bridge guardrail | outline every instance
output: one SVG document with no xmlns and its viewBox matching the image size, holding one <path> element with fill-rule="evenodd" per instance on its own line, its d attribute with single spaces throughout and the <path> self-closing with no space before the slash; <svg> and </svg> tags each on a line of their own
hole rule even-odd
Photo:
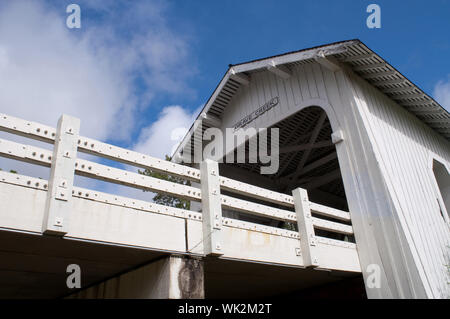
<svg viewBox="0 0 450 319">
<path fill-rule="evenodd" d="M 208 254 L 221 255 L 220 244 L 220 236 L 215 240 L 211 234 L 215 233 L 220 234 L 221 226 L 234 227 L 279 235 L 291 238 L 299 238 L 305 266 L 320 266 L 314 252 L 318 242 L 355 247 L 353 243 L 315 235 L 316 230 L 323 230 L 336 234 L 351 236 L 352 232 L 350 213 L 308 201 L 306 190 L 300 189 L 293 190 L 293 195 L 284 194 L 225 177 L 219 175 L 217 163 L 202 163 L 204 169 L 197 169 L 163 160 L 78 135 L 71 122 L 71 117 L 61 118 L 57 129 L 45 125 L 16 118 L 0 113 L 0 131 L 6 132 L 57 145 L 62 149 L 69 147 L 61 142 L 67 136 L 74 139 L 75 149 L 79 152 L 97 156 L 140 168 L 147 168 L 163 173 L 180 177 L 200 184 L 202 188 L 178 184 L 114 167 L 79 158 L 74 154 L 52 151 L 3 139 L 0 139 L 0 156 L 52 168 L 51 178 L 45 188 L 51 191 L 48 201 L 70 202 L 70 196 L 102 201 L 115 205 L 130 205 L 142 210 L 171 215 L 176 217 L 202 220 L 204 241 L 210 247 L 204 251 Z M 156 204 L 85 189 L 71 185 L 67 178 L 54 173 L 57 157 L 72 158 L 73 164 L 68 173 L 149 191 L 166 194 L 202 203 L 204 207 L 210 207 L 201 213 Z M 296 224 L 298 231 L 293 231 L 270 226 L 246 222 L 222 216 L 222 208 L 279 221 Z M 44 221 L 43 232 L 62 235 L 67 232 L 65 223 L 67 211 L 62 210 L 47 214 L 51 220 Z M 23 176 L 23 183 L 36 184 L 35 179 Z M 222 194 L 221 191 L 243 196 L 249 200 Z M 63 193 L 69 191 L 65 199 Z"/>
</svg>

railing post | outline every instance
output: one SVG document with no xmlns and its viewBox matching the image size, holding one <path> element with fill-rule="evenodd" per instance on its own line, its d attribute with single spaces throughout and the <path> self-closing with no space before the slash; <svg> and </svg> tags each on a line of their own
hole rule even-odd
<svg viewBox="0 0 450 319">
<path fill-rule="evenodd" d="M 222 215 L 219 175 L 218 163 L 210 159 L 206 159 L 200 164 L 201 178 L 202 203 L 203 237 L 204 255 L 222 255 L 221 237 Z"/>
<path fill-rule="evenodd" d="M 297 188 L 292 191 L 297 219 L 298 230 L 300 237 L 301 251 L 305 268 L 306 267 L 314 267 L 319 266 L 319 263 L 316 251 L 317 240 L 316 240 L 309 203 L 308 195 L 306 190 L 301 188 Z"/>
<path fill-rule="evenodd" d="M 42 229 L 43 233 L 54 235 L 63 236 L 68 232 L 68 228 L 72 201 L 72 192 L 77 151 L 77 145 L 79 134 L 80 120 L 66 115 L 62 115 L 58 122 L 52 158 L 51 169 L 44 216 Z"/>
</svg>

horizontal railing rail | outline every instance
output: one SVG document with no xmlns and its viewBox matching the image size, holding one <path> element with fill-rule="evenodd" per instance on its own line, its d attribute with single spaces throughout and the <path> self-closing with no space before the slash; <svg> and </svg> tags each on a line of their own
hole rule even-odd
<svg viewBox="0 0 450 319">
<path fill-rule="evenodd" d="M 0 131 L 18 135 L 55 145 L 53 151 L 0 138 L 0 156 L 52 168 L 49 182 L 21 175 L 15 175 L 15 181 L 7 172 L 0 172 L 3 183 L 14 182 L 23 186 L 46 190 L 50 192 L 46 209 L 51 210 L 53 200 L 61 200 L 54 205 L 63 205 L 61 201 L 69 201 L 68 197 L 75 197 L 98 201 L 112 205 L 123 206 L 155 213 L 202 221 L 204 240 L 209 242 L 205 254 L 222 255 L 220 237 L 208 236 L 212 233 L 220 233 L 222 226 L 235 227 L 299 239 L 304 252 L 303 261 L 306 266 L 320 266 L 314 252 L 317 242 L 324 242 L 352 247 L 353 243 L 315 235 L 315 230 L 325 231 L 346 236 L 354 235 L 349 212 L 314 203 L 308 200 L 306 190 L 298 189 L 290 195 L 270 190 L 219 175 L 218 164 L 210 161 L 199 169 L 163 160 L 78 135 L 72 118 L 61 119 L 57 129 L 44 125 L 0 114 Z M 94 179 L 203 203 L 202 213 L 147 202 L 77 187 L 68 182 L 70 176 L 74 174 Z M 77 157 L 77 151 L 126 164 L 143 169 L 149 169 L 199 183 L 201 188 L 176 183 L 83 159 Z M 247 222 L 222 216 L 222 208 L 241 213 L 294 224 L 298 230 L 294 231 L 261 224 Z M 48 222 L 43 227 L 43 231 L 64 235 L 67 231 L 56 224 L 49 228 Z M 58 172 L 54 163 L 65 160 L 71 159 L 65 170 Z M 62 221 L 61 213 L 49 211 L 45 217 Z M 69 150 L 71 146 L 76 150 L 74 155 Z M 220 192 L 226 192 L 232 195 L 225 195 Z M 240 198 L 232 197 L 237 194 Z"/>
</svg>

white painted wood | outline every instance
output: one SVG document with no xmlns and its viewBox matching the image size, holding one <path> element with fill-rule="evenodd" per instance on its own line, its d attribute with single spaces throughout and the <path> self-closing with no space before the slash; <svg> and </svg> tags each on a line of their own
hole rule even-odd
<svg viewBox="0 0 450 319">
<path fill-rule="evenodd" d="M 305 189 L 297 188 L 292 191 L 293 197 L 294 197 L 295 209 L 297 217 L 297 222 L 300 239 L 301 250 L 303 258 L 303 262 L 305 267 L 309 267 L 313 266 L 315 267 L 320 265 L 320 261 L 318 258 L 316 250 L 317 242 L 315 235 L 313 223 L 314 221 L 311 214 L 307 192 Z"/>
<path fill-rule="evenodd" d="M 283 79 L 288 79 L 291 77 L 292 73 L 286 66 L 281 65 L 277 66 L 274 61 L 271 61 L 267 67 L 267 70 L 282 78 Z"/>
<path fill-rule="evenodd" d="M 440 215 L 426 164 L 428 151 L 448 160 L 450 147 L 449 142 L 395 102 L 356 75 L 348 72 L 347 68 L 341 71 L 333 72 L 324 67 L 310 66 L 306 63 L 292 68 L 292 76 L 287 80 L 278 80 L 266 87 L 253 85 L 241 88 L 238 99 L 232 101 L 222 119 L 222 128 L 226 128 L 259 106 L 260 100 L 254 100 L 257 96 L 271 97 L 275 94 L 279 95 L 279 105 L 271 113 L 263 114 L 256 122 L 249 123 L 248 127 L 268 127 L 309 106 L 315 105 L 324 108 L 329 118 L 334 132 L 340 131 L 345 139 L 337 138 L 336 148 L 358 246 L 362 269 L 366 269 L 371 264 L 378 264 L 381 268 L 381 289 L 367 290 L 370 298 L 428 297 L 441 298 L 447 296 L 445 262 L 444 257 L 450 236 L 446 225 Z M 404 79 L 384 80 L 384 76 L 397 75 L 394 70 L 363 76 L 368 79 L 379 79 L 377 83 L 395 84 L 405 82 Z M 254 73 L 254 78 L 263 79 L 273 76 L 268 72 Z M 408 105 L 417 104 L 422 106 L 425 102 L 403 102 Z M 364 277 L 370 275 L 364 271 Z M 247 72 L 251 66 L 246 66 Z"/>
<path fill-rule="evenodd" d="M 201 256 L 205 254 L 201 214 L 174 208 L 163 208 L 159 205 L 85 189 L 74 187 L 73 199 L 74 205 L 72 213 L 78 217 L 70 226 L 69 232 L 66 237 L 76 240 L 83 240 L 150 249 L 192 254 Z M 261 262 L 283 265 L 303 266 L 299 242 L 299 233 L 291 231 L 227 218 L 223 218 L 222 230 L 228 235 L 222 239 L 224 258 L 243 259 L 248 261 Z M 37 233 L 41 233 L 41 223 L 45 205 L 47 181 L 16 174 L 0 172 L 0 197 L 2 205 L 0 211 L 0 227 Z M 360 271 L 354 267 L 358 263 L 355 244 L 321 238 L 322 243 L 327 245 L 326 255 L 330 257 L 324 259 L 325 265 L 330 265 L 330 269 L 353 271 Z M 336 254 L 340 256 L 351 256 L 345 261 L 335 262 Z M 310 206 L 317 210 L 324 211 L 324 207 L 311 203 Z M 334 247 L 339 251 L 343 250 L 347 254 L 333 253 Z M 18 197 L 23 201 L 5 200 Z M 241 242 L 244 237 L 248 242 Z M 166 235 L 170 228 L 170 236 Z M 240 250 L 245 245 L 246 250 Z M 265 238 L 263 242 L 259 238 Z"/>
<path fill-rule="evenodd" d="M 220 187 L 218 163 L 210 159 L 206 159 L 200 164 L 201 172 L 202 204 L 203 226 L 203 247 L 205 255 L 222 255 L 222 236 L 221 232 L 222 226 L 222 213 Z"/>
<path fill-rule="evenodd" d="M 213 127 L 220 127 L 221 123 L 221 119 L 213 115 L 203 112 L 201 115 L 201 118 L 204 122 Z"/>
<path fill-rule="evenodd" d="M 407 246 L 414 257 L 414 263 L 419 273 L 420 279 L 429 297 L 441 298 L 449 296 L 448 285 L 444 284 L 448 278 L 448 274 L 444 266 L 445 262 L 446 247 L 450 241 L 449 229 L 440 215 L 438 206 L 432 194 L 432 182 L 429 177 L 427 165 L 428 152 L 431 151 L 448 160 L 450 156 L 450 147 L 449 142 L 437 134 L 412 115 L 387 98 L 378 91 L 355 79 L 354 84 L 358 89 L 358 96 L 360 100 L 365 101 L 361 109 L 364 113 L 364 119 L 374 146 L 376 155 L 380 163 L 380 167 L 391 195 L 404 233 L 408 242 Z"/>
<path fill-rule="evenodd" d="M 81 198 L 74 198 L 71 213 L 77 217 L 72 219 L 68 231 L 65 237 L 80 240 L 85 240 L 150 249 L 184 253 L 186 249 L 185 242 L 185 220 L 181 218 L 151 213 L 126 207 L 112 205 Z M 47 191 L 9 184 L 0 182 L 0 194 L 2 201 L 0 212 L 0 227 L 41 234 Z M 167 236 L 168 229 L 172 235 Z"/>
<path fill-rule="evenodd" d="M 339 71 L 341 67 L 339 62 L 334 58 L 325 56 L 324 52 L 322 51 L 320 51 L 315 58 L 316 61 L 320 64 L 333 72 Z"/>
<path fill-rule="evenodd" d="M 312 211 L 320 215 L 330 217 L 341 220 L 345 221 L 349 221 L 351 220 L 350 215 L 349 213 L 344 211 L 333 208 L 318 204 L 310 202 L 309 204 L 311 212 Z"/>
<path fill-rule="evenodd" d="M 77 143 L 80 125 L 79 119 L 64 115 L 59 119 L 56 133 L 54 149 L 52 157 L 50 178 L 48 184 L 48 188 L 46 204 L 42 225 L 42 231 L 47 234 L 63 236 L 68 232 L 72 209 L 72 192 L 74 176 L 75 164 L 77 153 Z"/>
<path fill-rule="evenodd" d="M 234 80 L 239 83 L 247 86 L 250 82 L 250 77 L 247 75 L 243 73 L 239 73 L 237 72 L 233 69 L 232 68 L 230 74 L 231 72 L 230 78 Z"/>
</svg>

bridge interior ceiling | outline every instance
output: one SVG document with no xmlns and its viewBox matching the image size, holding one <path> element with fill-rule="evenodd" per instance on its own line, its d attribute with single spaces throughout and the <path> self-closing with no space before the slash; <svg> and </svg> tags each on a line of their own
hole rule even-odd
<svg viewBox="0 0 450 319">
<path fill-rule="evenodd" d="M 310 195 L 315 201 L 321 203 L 327 196 L 334 199 L 332 206 L 336 208 L 347 210 L 348 206 L 335 147 L 331 141 L 332 128 L 329 120 L 322 108 L 313 106 L 305 109 L 275 124 L 272 128 L 279 128 L 279 145 L 280 150 L 278 171 L 273 175 L 264 175 L 272 181 L 276 191 L 290 194 L 293 189 L 300 187 L 307 189 Z M 245 144 L 246 163 L 224 164 L 259 175 L 261 166 L 265 166 L 268 164 L 256 163 L 249 163 L 249 142 Z M 271 136 L 269 132 L 268 136 L 267 145 L 271 145 Z"/>
</svg>

